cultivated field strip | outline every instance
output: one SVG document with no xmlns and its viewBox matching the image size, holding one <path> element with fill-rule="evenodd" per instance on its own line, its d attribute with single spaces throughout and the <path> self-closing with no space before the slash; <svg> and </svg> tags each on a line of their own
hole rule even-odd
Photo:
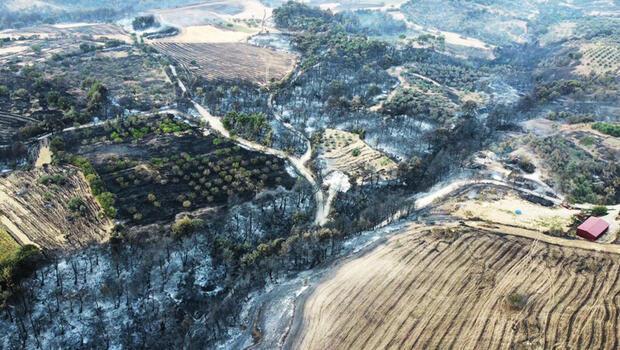
<svg viewBox="0 0 620 350">
<path fill-rule="evenodd" d="M 393 179 L 397 169 L 397 164 L 382 153 L 372 148 L 360 139 L 359 135 L 339 130 L 331 129 L 326 129 L 322 141 L 322 156 L 327 162 L 328 168 L 338 170 L 355 177 L 360 177 L 364 178 L 370 174 L 377 175 L 382 179 Z"/>
<path fill-rule="evenodd" d="M 72 168 L 49 168 L 15 173 L 5 178 L 0 179 L 0 223 L 6 227 L 13 237 L 22 244 L 29 244 L 33 243 L 48 249 L 74 249 L 83 247 L 94 242 L 102 242 L 108 238 L 108 230 L 112 224 L 108 220 L 102 218 L 99 214 L 101 210 L 90 193 L 89 187 L 82 175 Z M 72 198 L 81 198 L 85 205 L 84 213 L 77 215 L 69 210 L 68 205 Z M 55 176 L 63 178 L 64 184 L 45 184 L 40 181 L 43 176 Z"/>
<path fill-rule="evenodd" d="M 0 111 L 0 145 L 5 145 L 10 141 L 12 137 L 19 128 L 31 123 L 38 122 L 35 119 L 14 114 L 6 112 Z"/>
<path fill-rule="evenodd" d="M 303 307 L 303 320 L 294 342 L 294 348 L 311 349 L 481 349 L 545 348 L 572 349 L 615 349 L 619 347 L 620 261 L 616 255 L 551 245 L 542 242 L 511 236 L 504 236 L 466 228 L 440 229 L 436 228 L 411 231 L 397 237 L 366 255 L 346 263 L 312 292 Z M 515 304 L 514 297 L 526 302 Z"/>
<path fill-rule="evenodd" d="M 279 81 L 293 70 L 295 62 L 295 55 L 242 43 L 198 43 L 194 44 L 159 42 L 153 42 L 152 45 L 161 52 L 169 56 L 182 66 L 187 67 L 195 73 L 209 80 L 247 81 L 259 84 L 266 84 L 272 81 Z"/>
</svg>

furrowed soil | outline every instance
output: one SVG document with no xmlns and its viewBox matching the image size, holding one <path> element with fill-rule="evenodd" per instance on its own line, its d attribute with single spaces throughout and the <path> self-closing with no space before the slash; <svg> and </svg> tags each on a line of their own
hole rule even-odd
<svg viewBox="0 0 620 350">
<path fill-rule="evenodd" d="M 618 255 L 547 244 L 539 241 L 460 227 L 414 230 L 410 229 L 361 257 L 345 263 L 315 289 L 300 309 L 303 313 L 300 327 L 292 333 L 293 349 L 442 349 L 449 348 L 482 349 L 531 349 L 546 348 L 579 349 L 616 349 L 619 345 L 620 298 L 619 264 Z"/>
<path fill-rule="evenodd" d="M 54 250 L 68 250 L 81 248 L 95 242 L 104 242 L 108 237 L 108 233 L 111 228 L 111 222 L 100 215 L 101 208 L 91 195 L 90 189 L 83 175 L 74 168 L 68 167 L 50 167 L 13 173 L 6 178 L 0 179 L 0 222 L 15 240 L 22 244 L 35 244 L 45 249 Z M 80 214 L 69 210 L 69 202 L 75 198 L 80 198 L 84 207 Z M 46 178 L 55 177 L 54 183 L 41 181 Z"/>
<path fill-rule="evenodd" d="M 151 44 L 159 51 L 167 55 L 194 74 L 201 76 L 209 80 L 221 80 L 232 81 L 241 80 L 263 85 L 267 84 L 273 81 L 279 81 L 286 77 L 293 69 L 296 63 L 296 57 L 291 54 L 241 43 L 202 43 L 194 44 L 158 42 Z"/>
</svg>

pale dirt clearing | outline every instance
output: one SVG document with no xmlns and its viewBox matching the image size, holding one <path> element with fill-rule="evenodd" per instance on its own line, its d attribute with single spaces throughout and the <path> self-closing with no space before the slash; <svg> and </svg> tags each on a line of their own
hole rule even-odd
<svg viewBox="0 0 620 350">
<path fill-rule="evenodd" d="M 106 52 L 99 52 L 95 54 L 99 57 L 103 57 L 115 59 L 125 58 L 129 57 L 129 52 L 125 51 L 110 51 Z"/>
<path fill-rule="evenodd" d="M 487 233 L 480 229 L 457 228 L 411 229 L 397 236 L 367 254 L 343 264 L 319 285 L 302 306 L 303 320 L 292 348 L 311 349 L 430 349 L 463 348 L 467 349 L 574 348 L 614 349 L 618 346 L 620 301 L 616 296 L 620 293 L 620 264 L 617 255 L 551 245 L 531 239 Z"/>
<path fill-rule="evenodd" d="M 29 47 L 16 45 L 17 46 L 14 46 L 0 47 L 0 56 L 10 55 L 20 53 L 25 51 L 29 49 Z"/>
<path fill-rule="evenodd" d="M 567 39 L 574 35 L 577 27 L 577 23 L 569 21 L 562 21 L 562 22 L 555 24 L 551 26 L 547 33 L 542 36 L 540 40 L 540 45 L 544 46 Z"/>
<path fill-rule="evenodd" d="M 52 160 L 52 156 L 49 143 L 49 139 L 47 138 L 43 140 L 42 139 L 40 146 L 38 156 L 35 162 L 35 167 L 40 168 L 44 166 L 45 165 L 51 164 Z"/>
<path fill-rule="evenodd" d="M 107 240 L 112 224 L 108 219 L 103 219 L 100 215 L 101 209 L 92 196 L 89 187 L 84 178 L 76 169 L 65 167 L 49 167 L 51 168 L 16 172 L 5 178 L 0 179 L 0 221 L 7 227 L 10 234 L 22 244 L 35 244 L 45 249 L 58 250 L 70 250 L 84 247 L 90 244 Z M 80 198 L 85 205 L 82 214 L 73 213 L 68 207 L 68 202 L 74 198 Z M 40 180 L 45 176 L 55 176 L 57 184 L 49 182 L 44 183 Z"/>
<path fill-rule="evenodd" d="M 458 203 L 445 205 L 445 209 L 450 209 L 453 215 L 465 219 L 477 218 L 489 222 L 516 226 L 541 232 L 545 232 L 551 229 L 557 229 L 566 232 L 569 228 L 572 222 L 572 216 L 579 213 L 579 210 L 573 210 L 562 207 L 546 207 L 526 201 L 513 194 L 509 194 L 501 198 L 489 199 L 489 200 L 482 198 L 473 200 L 461 201 Z M 515 213 L 520 210 L 520 214 Z"/>
<path fill-rule="evenodd" d="M 223 29 L 219 27 L 211 25 L 204 25 L 202 26 L 191 26 L 182 28 L 179 34 L 175 36 L 152 40 L 152 42 L 167 42 L 190 43 L 227 43 L 244 42 L 250 37 L 258 32 L 258 30 L 237 31 L 233 30 Z"/>
<path fill-rule="evenodd" d="M 237 20 L 257 20 L 262 22 L 262 20 L 271 17 L 272 9 L 264 5 L 258 0 L 208 0 L 196 4 L 174 8 L 153 10 L 149 12 L 157 16 L 162 23 L 180 28 L 184 28 L 192 26 L 199 26 L 215 24 L 220 24 Z"/>
</svg>

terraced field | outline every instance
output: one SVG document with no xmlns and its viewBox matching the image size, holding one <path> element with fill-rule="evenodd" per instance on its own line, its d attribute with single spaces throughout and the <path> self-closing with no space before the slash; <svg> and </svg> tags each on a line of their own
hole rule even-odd
<svg viewBox="0 0 620 350">
<path fill-rule="evenodd" d="M 345 263 L 315 289 L 303 307 L 303 319 L 300 328 L 293 332 L 294 348 L 315 349 L 441 349 L 453 348 L 476 349 L 616 349 L 620 344 L 620 302 L 619 261 L 617 255 L 552 245 L 529 239 L 498 235 L 462 227 L 411 229 L 363 256 Z"/>
<path fill-rule="evenodd" d="M 21 244 L 34 244 L 47 249 L 74 249 L 86 246 L 91 243 L 104 241 L 108 236 L 108 231 L 111 226 L 109 220 L 101 218 L 100 214 L 101 208 L 92 197 L 88 185 L 83 177 L 73 168 L 61 168 L 51 167 L 47 169 L 40 169 L 14 173 L 6 178 L 0 179 L 0 222 L 12 236 Z M 82 207 L 79 214 L 75 210 L 70 210 L 70 202 L 75 198 L 80 198 Z"/>
<path fill-rule="evenodd" d="M 95 36 L 104 35 L 109 37 L 113 37 L 119 35 L 128 35 L 121 27 L 111 24 L 99 23 L 85 24 L 53 25 L 42 25 L 34 27 L 23 28 L 18 30 L 5 30 L 0 34 L 0 38 L 5 37 L 11 37 L 15 38 L 23 36 L 37 35 L 44 38 L 59 36 L 74 35 L 91 35 Z"/>
<path fill-rule="evenodd" d="M 33 122 L 38 122 L 35 119 L 21 116 L 6 112 L 0 111 L 0 146 L 8 144 L 16 131 L 21 127 Z"/>
<path fill-rule="evenodd" d="M 334 129 L 326 129 L 323 136 L 322 143 L 322 156 L 325 160 L 327 164 L 328 170 L 336 170 L 341 171 L 355 178 L 364 178 L 370 175 L 379 176 L 382 180 L 394 178 L 397 168 L 397 164 L 392 160 L 380 152 L 372 148 L 362 140 L 360 139 L 359 135 Z"/>
<path fill-rule="evenodd" d="M 182 66 L 186 68 L 194 74 L 201 76 L 209 80 L 235 81 L 240 80 L 247 81 L 262 85 L 281 80 L 293 70 L 295 63 L 295 56 L 287 53 L 240 43 L 202 43 L 188 44 L 161 42 L 155 42 L 150 44 L 163 53 L 169 56 Z"/>
</svg>

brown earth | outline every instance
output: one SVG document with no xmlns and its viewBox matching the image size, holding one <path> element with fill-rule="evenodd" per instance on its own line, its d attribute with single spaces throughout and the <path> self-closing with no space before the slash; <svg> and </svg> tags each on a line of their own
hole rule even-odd
<svg viewBox="0 0 620 350">
<path fill-rule="evenodd" d="M 365 179 L 372 175 L 377 177 L 382 180 L 394 179 L 397 169 L 397 164 L 382 153 L 372 148 L 366 143 L 356 134 L 334 129 L 326 129 L 323 136 L 321 147 L 322 152 L 321 156 L 327 163 L 328 171 L 335 170 L 341 171 L 354 178 Z"/>
<path fill-rule="evenodd" d="M 293 347 L 303 349 L 439 349 L 453 348 L 474 349 L 537 349 L 541 348 L 574 349 L 615 349 L 619 347 L 620 327 L 620 283 L 618 279 L 620 267 L 619 255 L 544 243 L 536 240 L 458 226 L 450 229 L 441 228 L 409 230 L 361 257 L 345 263 L 317 287 L 303 306 L 303 320 Z"/>
<path fill-rule="evenodd" d="M 112 225 L 108 219 L 101 218 L 101 209 L 92 196 L 88 185 L 84 177 L 76 169 L 68 167 L 46 167 L 28 171 L 16 172 L 5 178 L 0 178 L 0 223 L 6 227 L 8 232 L 21 244 L 34 244 L 49 250 L 70 250 L 80 248 L 96 242 L 102 242 L 107 239 Z M 68 203 L 73 198 L 81 198 L 85 204 L 85 208 L 82 214 L 73 213 L 68 207 Z M 65 184 L 42 184 L 40 180 L 45 175 L 51 176 L 58 175 L 64 178 Z"/>
<path fill-rule="evenodd" d="M 159 42 L 155 42 L 150 44 L 163 53 L 169 56 L 194 74 L 199 75 L 209 80 L 226 80 L 230 81 L 241 80 L 252 82 L 263 86 L 273 81 L 279 81 L 286 77 L 294 68 L 296 59 L 294 55 L 287 53 L 240 43 L 202 43 L 190 44 Z"/>
</svg>

